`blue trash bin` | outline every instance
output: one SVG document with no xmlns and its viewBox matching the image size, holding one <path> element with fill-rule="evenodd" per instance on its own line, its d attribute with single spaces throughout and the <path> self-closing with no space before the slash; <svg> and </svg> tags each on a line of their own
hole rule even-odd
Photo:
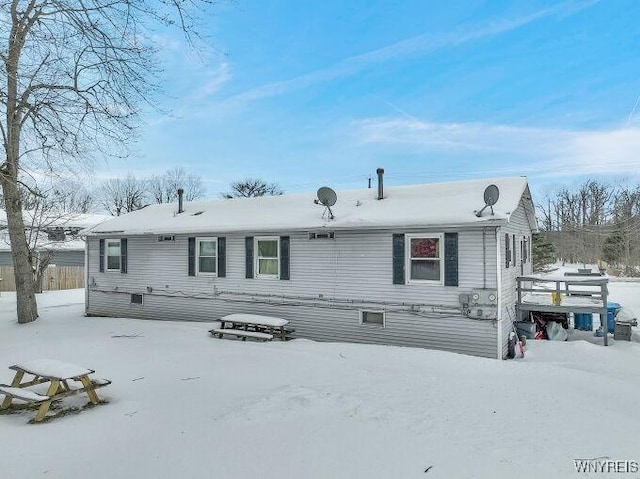
<svg viewBox="0 0 640 479">
<path fill-rule="evenodd" d="M 607 302 L 607 318 L 608 332 L 613 333 L 615 329 L 615 317 L 621 308 L 621 304 L 614 302 Z"/>
<path fill-rule="evenodd" d="M 574 313 L 574 329 L 580 330 L 591 331 L 593 330 L 593 313 Z"/>
</svg>

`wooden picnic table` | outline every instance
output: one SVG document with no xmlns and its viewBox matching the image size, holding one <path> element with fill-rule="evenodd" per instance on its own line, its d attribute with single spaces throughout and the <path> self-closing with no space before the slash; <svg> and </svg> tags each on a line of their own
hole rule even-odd
<svg viewBox="0 0 640 479">
<path fill-rule="evenodd" d="M 276 337 L 282 340 L 288 340 L 289 335 L 295 331 L 287 327 L 290 322 L 285 319 L 261 315 L 236 313 L 220 318 L 221 327 L 210 330 L 211 335 L 221 338 L 225 335 L 232 335 L 240 338 L 244 340 L 248 337 L 260 340 L 268 341 Z"/>
<path fill-rule="evenodd" d="M 41 359 L 21 363 L 8 367 L 16 372 L 10 385 L 0 384 L 0 394 L 4 394 L 5 398 L 1 405 L 0 409 L 6 409 L 18 405 L 12 403 L 15 398 L 28 404 L 40 406 L 39 407 L 33 422 L 41 422 L 46 415 L 52 402 L 65 397 L 82 393 L 86 393 L 91 403 L 98 404 L 100 400 L 95 390 L 108 385 L 112 382 L 104 379 L 92 379 L 88 377 L 96 371 L 56 360 L 46 359 Z M 27 388 L 46 383 L 50 383 L 46 394 L 41 394 Z M 30 375 L 34 378 L 23 382 L 24 375 Z"/>
</svg>

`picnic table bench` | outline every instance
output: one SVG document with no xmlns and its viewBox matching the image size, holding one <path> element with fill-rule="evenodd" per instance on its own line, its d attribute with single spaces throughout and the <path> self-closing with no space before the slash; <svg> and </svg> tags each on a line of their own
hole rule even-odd
<svg viewBox="0 0 640 479">
<path fill-rule="evenodd" d="M 0 394 L 4 394 L 5 398 L 0 406 L 0 410 L 23 406 L 19 404 L 14 404 L 12 400 L 17 399 L 28 405 L 39 406 L 34 422 L 41 422 L 46 415 L 52 402 L 76 394 L 86 393 L 92 404 L 99 404 L 99 398 L 95 390 L 111 384 L 110 380 L 104 379 L 88 378 L 96 371 L 56 360 L 41 359 L 10 366 L 10 369 L 16 371 L 15 375 L 10 385 L 0 384 Z M 44 395 L 26 388 L 45 383 L 49 383 L 48 391 Z M 33 376 L 30 380 L 22 382 L 26 374 Z M 79 386 L 73 383 L 81 383 Z"/>
<path fill-rule="evenodd" d="M 280 318 L 251 314 L 232 314 L 220 318 L 221 327 L 210 330 L 211 335 L 215 337 L 221 338 L 226 335 L 238 337 L 244 340 L 251 338 L 264 341 L 269 341 L 276 337 L 284 341 L 291 338 L 288 336 L 295 331 L 287 327 L 290 321 Z"/>
</svg>

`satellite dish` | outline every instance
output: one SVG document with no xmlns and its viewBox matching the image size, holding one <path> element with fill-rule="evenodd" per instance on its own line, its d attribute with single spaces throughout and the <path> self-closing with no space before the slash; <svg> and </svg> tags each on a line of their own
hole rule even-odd
<svg viewBox="0 0 640 479">
<path fill-rule="evenodd" d="M 485 189 L 484 194 L 484 199 L 486 206 L 492 206 L 496 204 L 499 198 L 499 190 L 497 186 L 492 184 Z"/>
<path fill-rule="evenodd" d="M 328 210 L 329 215 L 329 219 L 333 220 L 334 216 L 330 206 L 334 206 L 337 200 L 337 195 L 334 190 L 328 187 L 320 187 L 317 192 L 317 198 L 314 203 L 322 205 L 326 207 L 325 214 Z"/>
<path fill-rule="evenodd" d="M 328 187 L 322 187 L 318 189 L 317 194 L 318 202 L 326 207 L 330 207 L 336 204 L 337 199 L 337 195 L 334 190 Z"/>
<path fill-rule="evenodd" d="M 499 188 L 495 184 L 491 184 L 485 188 L 484 193 L 484 198 L 485 206 L 480 210 L 475 212 L 476 217 L 481 217 L 484 210 L 488 207 L 491 209 L 491 215 L 494 215 L 493 207 L 497 202 L 499 198 Z"/>
</svg>

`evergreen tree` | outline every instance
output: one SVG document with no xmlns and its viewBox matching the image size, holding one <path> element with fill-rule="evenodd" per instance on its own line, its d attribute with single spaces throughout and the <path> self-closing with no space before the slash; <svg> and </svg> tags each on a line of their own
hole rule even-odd
<svg viewBox="0 0 640 479">
<path fill-rule="evenodd" d="M 532 259 L 534 272 L 542 272 L 548 269 L 549 265 L 553 264 L 556 260 L 556 252 L 555 247 L 548 239 L 544 233 L 538 233 L 533 235 L 532 242 Z"/>
<path fill-rule="evenodd" d="M 621 230 L 616 230 L 605 239 L 602 249 L 603 253 L 603 259 L 609 264 L 614 265 L 619 263 L 625 258 L 626 242 L 625 234 Z"/>
</svg>

